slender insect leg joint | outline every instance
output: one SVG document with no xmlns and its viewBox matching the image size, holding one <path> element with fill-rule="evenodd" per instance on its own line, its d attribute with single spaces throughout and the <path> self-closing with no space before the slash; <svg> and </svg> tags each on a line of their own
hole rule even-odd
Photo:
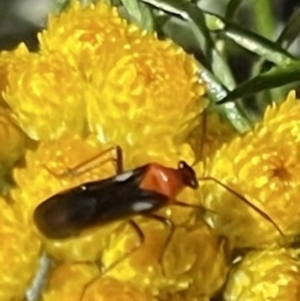
<svg viewBox="0 0 300 301">
<path fill-rule="evenodd" d="M 236 191 L 220 181 L 213 177 L 201 177 L 203 178 L 198 178 L 199 181 L 211 181 L 216 183 L 225 189 L 238 198 L 250 207 L 259 214 L 266 220 L 271 223 L 274 227 L 280 234 L 284 239 L 286 236 L 277 224 L 269 215 L 259 208 L 252 203 L 246 198 L 242 195 L 236 192 Z"/>
<path fill-rule="evenodd" d="M 58 178 L 62 178 L 76 176 L 83 174 L 97 167 L 99 167 L 107 163 L 112 162 L 117 174 L 123 172 L 123 152 L 121 146 L 115 145 L 103 151 L 80 163 L 70 168 L 68 168 L 60 173 L 56 173 L 51 170 L 46 166 L 44 167 L 49 173 Z M 109 153 L 113 154 L 109 158 L 103 159 L 103 157 Z"/>
<path fill-rule="evenodd" d="M 150 219 L 156 220 L 157 221 L 163 224 L 169 228 L 169 232 L 167 237 L 164 242 L 163 246 L 162 246 L 160 254 L 158 258 L 158 262 L 161 266 L 163 275 L 166 275 L 166 272 L 164 268 L 163 261 L 165 254 L 166 251 L 173 237 L 175 229 L 175 225 L 171 219 L 161 216 L 153 214 L 145 214 L 144 216 Z"/>
<path fill-rule="evenodd" d="M 174 201 L 169 205 L 173 206 L 177 206 L 181 207 L 197 209 L 199 210 L 201 215 L 203 215 L 208 212 L 215 214 L 217 214 L 217 211 L 207 208 L 203 205 L 199 205 L 186 203 L 178 201 Z"/>
<path fill-rule="evenodd" d="M 129 257 L 135 252 L 144 244 L 145 238 L 145 237 L 142 231 L 138 225 L 134 220 L 129 220 L 128 222 L 129 224 L 133 229 L 136 233 L 139 239 L 139 242 L 132 249 L 128 251 L 106 268 L 100 269 L 100 275 L 97 276 L 92 279 L 84 285 L 81 295 L 80 300 L 82 300 L 88 288 L 99 279 L 106 275 L 108 273 L 112 270 L 119 264 L 127 258 Z"/>
<path fill-rule="evenodd" d="M 129 224 L 133 229 L 136 233 L 139 239 L 139 241 L 132 249 L 128 251 L 119 258 L 116 261 L 106 268 L 102 269 L 101 273 L 102 275 L 102 276 L 106 274 L 113 269 L 119 264 L 134 253 L 135 252 L 144 244 L 145 238 L 144 234 L 138 225 L 134 220 L 129 220 L 128 222 Z"/>
</svg>

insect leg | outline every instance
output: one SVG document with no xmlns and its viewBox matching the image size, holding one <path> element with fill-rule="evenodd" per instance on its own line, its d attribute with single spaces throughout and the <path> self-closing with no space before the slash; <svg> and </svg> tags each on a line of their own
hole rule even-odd
<svg viewBox="0 0 300 301">
<path fill-rule="evenodd" d="M 242 201 L 249 206 L 259 214 L 265 219 L 273 225 L 275 229 L 279 232 L 281 236 L 285 238 L 285 234 L 283 232 L 277 224 L 269 215 L 259 208 L 252 203 L 246 198 L 244 196 L 237 192 L 233 189 L 228 186 L 215 178 L 211 177 L 201 177 L 203 178 L 198 178 L 199 181 L 212 181 L 216 183 L 231 193 Z"/>
<path fill-rule="evenodd" d="M 124 254 L 108 267 L 102 270 L 102 276 L 106 274 L 113 269 L 124 260 L 130 256 L 136 251 L 144 244 L 145 238 L 144 234 L 138 225 L 134 220 L 128 220 L 129 224 L 133 229 L 136 233 L 139 239 L 139 243 L 137 244 L 130 250 Z"/>
<path fill-rule="evenodd" d="M 115 145 L 103 151 L 84 161 L 60 173 L 56 173 L 51 170 L 45 166 L 43 167 L 50 173 L 56 177 L 59 178 L 64 178 L 70 176 L 77 176 L 85 173 L 90 170 L 105 164 L 109 162 L 113 162 L 117 174 L 121 173 L 123 170 L 123 153 L 121 147 L 117 145 Z M 104 159 L 102 158 L 107 154 L 114 152 L 112 153 L 114 153 L 111 157 Z"/>
<path fill-rule="evenodd" d="M 169 232 L 167 237 L 166 240 L 165 240 L 159 256 L 158 261 L 162 268 L 162 271 L 163 275 L 166 275 L 165 270 L 163 264 L 163 259 L 166 251 L 172 239 L 175 229 L 175 225 L 172 220 L 165 217 L 153 214 L 145 214 L 144 216 L 150 219 L 152 219 L 164 224 L 166 226 L 169 228 Z"/>
<path fill-rule="evenodd" d="M 208 212 L 210 212 L 214 214 L 217 214 L 217 211 L 204 207 L 206 206 L 201 205 L 191 204 L 182 202 L 175 200 L 176 201 L 171 201 L 173 202 L 169 204 L 173 206 L 178 206 L 188 208 L 194 208 L 199 210 L 201 214 L 202 215 L 203 215 Z"/>
<path fill-rule="evenodd" d="M 134 246 L 134 247 L 119 258 L 109 266 L 107 268 L 103 269 L 100 270 L 100 274 L 96 277 L 95 277 L 85 284 L 82 291 L 81 296 L 79 300 L 82 300 L 88 288 L 100 278 L 102 277 L 113 269 L 124 260 L 130 256 L 136 251 L 144 244 L 145 238 L 145 237 L 142 231 L 138 225 L 134 220 L 129 220 L 129 225 L 133 228 L 137 235 L 139 239 L 139 243 Z"/>
</svg>

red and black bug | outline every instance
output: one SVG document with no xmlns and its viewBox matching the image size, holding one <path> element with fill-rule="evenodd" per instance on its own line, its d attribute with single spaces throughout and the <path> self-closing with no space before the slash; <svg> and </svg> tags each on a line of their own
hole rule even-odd
<svg viewBox="0 0 300 301">
<path fill-rule="evenodd" d="M 103 160 L 102 164 L 112 160 L 116 163 L 117 175 L 103 180 L 89 182 L 54 195 L 42 203 L 35 209 L 33 218 L 38 229 L 46 236 L 53 239 L 62 239 L 78 235 L 82 231 L 114 221 L 127 219 L 140 238 L 140 244 L 125 254 L 111 266 L 105 270 L 108 271 L 140 247 L 144 241 L 144 234 L 132 218 L 137 215 L 143 215 L 149 218 L 155 219 L 169 226 L 170 233 L 165 242 L 159 260 L 161 264 L 164 253 L 172 237 L 174 226 L 171 220 L 156 214 L 158 209 L 171 205 L 189 207 L 204 208 L 200 205 L 192 205 L 178 201 L 176 197 L 186 186 L 197 190 L 200 180 L 210 180 L 220 185 L 239 198 L 272 224 L 281 235 L 283 235 L 276 223 L 265 213 L 241 195 L 215 178 L 209 177 L 197 178 L 195 171 L 185 161 L 180 161 L 177 168 L 171 168 L 155 163 L 150 163 L 128 171 L 123 172 L 122 152 L 120 147 L 114 147 L 116 154 L 116 159 Z M 83 163 L 68 172 L 70 174 L 82 173 Z M 86 285 L 82 293 L 81 300 L 88 286 L 96 280 L 96 277 Z M 108 149 L 104 154 L 112 150 Z M 103 153 L 97 156 L 101 157 Z"/>
<path fill-rule="evenodd" d="M 117 175 L 103 180 L 89 182 L 54 195 L 42 203 L 35 209 L 33 217 L 36 225 L 41 232 L 49 238 L 60 239 L 71 237 L 76 235 L 85 230 L 96 226 L 100 226 L 117 220 L 128 219 L 139 233 L 140 231 L 137 226 L 130 218 L 137 215 L 145 215 L 166 223 L 171 222 L 167 219 L 154 214 L 160 208 L 172 205 L 203 208 L 204 207 L 187 204 L 176 200 L 177 195 L 186 187 L 197 189 L 199 180 L 212 180 L 229 191 L 251 207 L 267 220 L 282 234 L 282 232 L 273 220 L 264 212 L 251 203 L 251 202 L 215 178 L 207 177 L 198 179 L 193 169 L 185 161 L 180 161 L 177 169 L 168 167 L 155 163 L 150 163 L 129 171 L 123 171 L 122 150 L 117 146 L 113 148 L 116 152 L 116 159 L 108 159 L 116 162 Z M 103 153 L 106 153 L 112 149 L 109 149 Z M 70 173 L 74 173 L 71 169 Z"/>
<path fill-rule="evenodd" d="M 151 214 L 171 203 L 175 205 L 184 206 L 188 205 L 176 200 L 176 196 L 187 186 L 195 190 L 198 186 L 198 181 L 194 171 L 185 161 L 180 161 L 177 169 L 171 168 L 155 163 L 147 164 L 132 170 L 123 172 L 122 167 L 122 153 L 120 148 L 116 146 L 117 160 L 117 169 L 119 173 L 115 176 L 99 181 L 88 182 L 57 194 L 51 197 L 39 205 L 34 212 L 34 221 L 39 230 L 45 235 L 50 238 L 61 239 L 76 235 L 85 230 L 96 226 L 100 226 L 117 220 L 129 218 L 136 215 L 146 215 L 153 218 Z"/>
</svg>

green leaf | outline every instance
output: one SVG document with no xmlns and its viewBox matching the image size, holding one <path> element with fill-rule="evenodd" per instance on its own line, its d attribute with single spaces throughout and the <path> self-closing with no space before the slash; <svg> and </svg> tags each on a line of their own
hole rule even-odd
<svg viewBox="0 0 300 301">
<path fill-rule="evenodd" d="M 288 49 L 289 47 L 299 35 L 300 29 L 300 7 L 298 10 L 294 12 L 294 13 L 288 21 L 284 29 L 279 37 L 277 41 L 284 49 Z"/>
<path fill-rule="evenodd" d="M 229 102 L 235 101 L 236 99 L 252 95 L 265 90 L 280 87 L 291 83 L 300 81 L 300 62 L 295 62 L 288 65 L 278 66 L 265 73 L 259 75 L 239 85 L 236 89 L 232 91 L 222 100 L 217 104 L 223 104 Z"/>
<path fill-rule="evenodd" d="M 141 28 L 146 30 L 149 32 L 153 32 L 154 30 L 154 22 L 153 15 L 150 9 L 143 3 L 137 0 L 121 0 L 122 3 L 126 9 L 130 17 L 134 23 L 138 24 Z"/>
<path fill-rule="evenodd" d="M 277 44 L 259 35 L 247 30 L 240 27 L 232 24 L 228 24 L 223 32 L 225 36 L 236 43 L 249 51 L 253 52 L 267 60 L 273 62 L 278 65 L 291 63 L 294 59 L 293 56 L 283 49 Z"/>
<path fill-rule="evenodd" d="M 234 15 L 243 1 L 244 0 L 231 0 L 227 6 L 225 15 L 225 19 L 228 20 L 232 19 Z"/>
<path fill-rule="evenodd" d="M 276 64 L 286 64 L 291 63 L 294 59 L 292 55 L 285 50 L 281 48 L 278 44 L 267 39 L 257 34 L 239 26 L 229 22 L 227 24 L 224 19 L 219 16 L 215 14 L 209 14 L 208 12 L 206 18 L 209 29 L 213 31 L 219 31 L 225 35 L 228 38 L 249 51 L 253 52 L 269 61 L 273 62 Z M 226 23 L 226 26 L 221 25 Z"/>
<path fill-rule="evenodd" d="M 219 82 L 217 78 L 206 69 L 202 66 L 199 66 L 199 74 L 207 89 L 208 94 L 215 103 L 219 100 L 224 99 L 229 91 Z M 234 102 L 230 102 L 223 105 L 218 108 L 226 117 L 237 131 L 241 133 L 245 132 L 251 128 L 249 121 L 245 118 L 238 108 Z"/>
</svg>

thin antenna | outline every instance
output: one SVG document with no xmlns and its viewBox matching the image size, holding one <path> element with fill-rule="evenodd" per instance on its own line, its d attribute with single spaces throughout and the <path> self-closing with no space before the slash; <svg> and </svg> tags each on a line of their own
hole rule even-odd
<svg viewBox="0 0 300 301">
<path fill-rule="evenodd" d="M 260 209 L 252 203 L 246 198 L 242 195 L 237 192 L 225 184 L 213 177 L 202 177 L 197 179 L 200 181 L 212 181 L 223 187 L 225 189 L 234 195 L 250 207 L 263 217 L 266 220 L 272 224 L 275 229 L 279 232 L 282 237 L 286 237 L 282 230 L 280 228 L 274 220 L 266 213 Z"/>
</svg>

